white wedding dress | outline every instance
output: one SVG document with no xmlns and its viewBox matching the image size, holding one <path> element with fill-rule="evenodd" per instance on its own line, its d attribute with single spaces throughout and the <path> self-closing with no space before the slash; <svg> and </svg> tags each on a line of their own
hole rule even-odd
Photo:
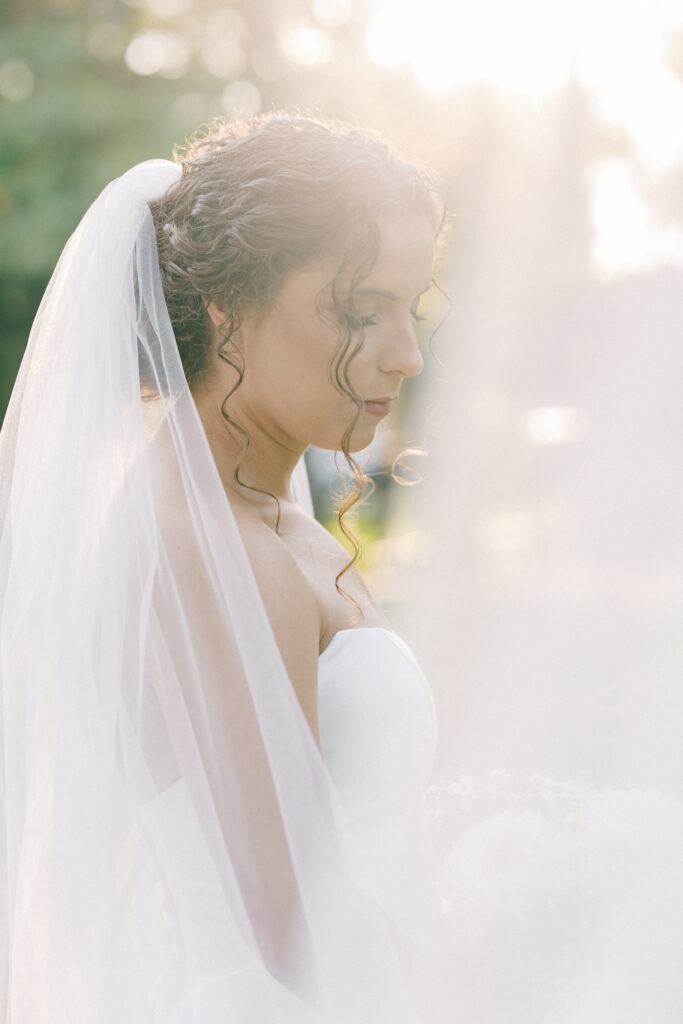
<svg viewBox="0 0 683 1024">
<path fill-rule="evenodd" d="M 683 816 L 679 758 L 641 789 L 629 774 L 620 789 L 571 784 L 539 774 L 527 780 L 448 778 L 426 791 L 434 761 L 436 718 L 430 688 L 405 642 L 388 629 L 373 627 L 339 631 L 319 658 L 318 707 L 322 759 L 292 688 L 184 376 L 162 292 L 147 201 L 177 179 L 178 167 L 153 160 L 108 186 L 69 241 L 39 312 L 0 436 L 0 588 L 2 769 L 0 773 L 0 1018 L 11 1024 L 464 1024 L 680 1024 L 683 1004 Z M 527 730 L 498 703 L 477 693 L 476 713 L 467 722 L 476 745 L 494 734 L 533 744 L 540 731 L 533 713 Z M 674 693 L 642 686 L 643 767 L 660 736 L 676 737 L 681 728 Z M 271 973 L 269 898 L 295 893 L 294 972 Z M 459 716 L 473 686 L 449 657 L 461 640 L 440 605 L 432 614 L 444 636 L 441 680 L 430 665 L 431 684 L 452 691 Z M 576 763 L 608 733 L 598 717 L 592 733 L 575 716 L 566 733 L 577 738 Z M 533 712 L 536 705 L 519 668 L 510 706 Z M 439 704 L 444 745 L 461 749 L 445 725 Z M 561 690 L 564 710 L 572 711 L 573 689 Z M 434 502 L 450 516 L 451 501 Z"/>
<path fill-rule="evenodd" d="M 429 924 L 432 904 L 428 887 L 420 890 L 415 882 L 430 875 L 420 870 L 421 858 L 430 858 L 424 822 L 424 798 L 433 768 L 437 736 L 436 713 L 432 692 L 408 645 L 395 633 L 382 627 L 361 627 L 338 631 L 319 657 L 318 712 L 321 750 L 338 802 L 336 810 L 339 837 L 350 878 L 378 905 L 394 925 L 397 938 L 411 949 Z M 257 978 L 246 960 L 242 986 L 235 984 L 243 956 L 238 935 L 226 923 L 228 918 L 221 910 L 221 884 L 193 814 L 182 780 L 145 805 L 145 822 L 156 852 L 157 868 L 166 886 L 182 897 L 176 908 L 184 948 L 178 953 L 183 972 L 183 992 L 189 992 L 190 1006 L 183 995 L 175 1006 L 169 995 L 169 1024 L 220 1024 L 233 1019 L 241 1024 L 257 1024 L 268 1007 L 263 992 L 275 984 L 280 1001 L 284 993 L 265 971 Z M 293 1000 L 292 1019 L 305 1020 L 306 1008 Z"/>
<path fill-rule="evenodd" d="M 437 736 L 436 713 L 432 692 L 408 645 L 395 633 L 382 627 L 365 627 L 338 631 L 320 657 L 318 683 L 318 713 L 322 754 L 344 813 L 343 833 L 347 838 L 347 855 L 356 883 L 378 899 L 386 913 L 408 934 L 426 907 L 418 893 L 408 893 L 408 879 L 420 877 L 419 858 L 425 855 L 419 825 L 422 805 L 433 767 Z"/>
</svg>

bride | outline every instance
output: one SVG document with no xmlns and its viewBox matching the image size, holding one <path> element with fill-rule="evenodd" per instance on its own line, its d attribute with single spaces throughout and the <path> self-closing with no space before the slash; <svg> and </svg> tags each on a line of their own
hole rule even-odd
<svg viewBox="0 0 683 1024">
<path fill-rule="evenodd" d="M 289 480 L 308 446 L 353 453 L 368 447 L 382 418 L 388 415 L 405 379 L 418 375 L 424 364 L 413 328 L 421 295 L 429 289 L 441 212 L 426 182 L 375 141 L 316 124 L 272 119 L 247 132 L 226 128 L 203 140 L 196 156 L 191 150 L 184 164 L 190 171 L 165 200 L 153 206 L 165 295 L 191 391 L 258 582 L 285 664 L 313 734 L 317 735 L 316 694 L 317 658 L 338 631 L 356 624 L 386 624 L 343 549 L 311 516 L 291 501 Z"/>
<path fill-rule="evenodd" d="M 413 323 L 430 282 L 444 209 L 425 175 L 372 135 L 322 120 L 274 114 L 240 124 L 216 124 L 173 161 L 149 160 L 110 183 L 90 208 L 66 246 L 38 311 L 0 438 L 2 703 L 3 945 L 1 999 L 6 1023 L 332 1024 L 434 1021 L 433 903 L 420 812 L 435 753 L 435 714 L 430 690 L 408 647 L 391 629 L 347 553 L 312 516 L 302 455 L 310 445 L 342 452 L 355 477 L 341 513 L 360 497 L 366 480 L 354 455 L 368 446 L 406 381 L 423 368 Z"/>
</svg>

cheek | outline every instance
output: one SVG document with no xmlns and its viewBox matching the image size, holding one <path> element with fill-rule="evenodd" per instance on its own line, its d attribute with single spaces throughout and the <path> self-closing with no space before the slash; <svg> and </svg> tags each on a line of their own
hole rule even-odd
<svg viewBox="0 0 683 1024">
<path fill-rule="evenodd" d="M 346 412 L 347 399 L 330 380 L 330 367 L 337 336 L 319 324 L 295 322 L 282 319 L 278 330 L 272 333 L 259 353 L 259 357 L 254 369 L 262 402 L 281 420 L 283 425 L 297 433 L 308 428 L 318 432 L 329 422 L 338 426 L 347 419 Z"/>
<path fill-rule="evenodd" d="M 321 321 L 316 314 L 302 316 L 297 310 L 281 309 L 268 325 L 268 330 L 261 334 L 257 357 L 253 365 L 254 380 L 258 380 L 259 402 L 268 415 L 275 418 L 287 432 L 312 444 L 334 449 L 356 415 L 356 407 L 351 398 L 340 390 L 335 378 L 336 352 L 339 342 L 337 330 Z M 346 380 L 362 396 L 371 374 L 367 372 L 368 347 L 367 339 L 365 345 L 345 368 L 337 371 L 342 382 Z M 369 442 L 367 418 L 362 412 L 352 434 L 360 443 L 351 445 L 354 450 Z"/>
<path fill-rule="evenodd" d="M 287 379 L 303 401 L 334 403 L 345 399 L 332 382 L 334 371 L 334 355 L 338 340 L 336 331 L 323 323 L 316 316 L 283 321 L 279 332 L 277 361 L 282 379 Z"/>
</svg>

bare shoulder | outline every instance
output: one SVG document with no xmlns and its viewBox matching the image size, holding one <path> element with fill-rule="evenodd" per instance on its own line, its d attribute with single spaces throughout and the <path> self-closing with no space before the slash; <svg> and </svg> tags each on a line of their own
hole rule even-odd
<svg viewBox="0 0 683 1024">
<path fill-rule="evenodd" d="M 283 517 L 281 533 L 283 541 L 308 581 L 309 585 L 317 596 L 321 617 L 321 648 L 324 648 L 336 631 L 360 625 L 388 625 L 385 616 L 370 592 L 357 566 L 350 564 L 351 555 L 324 525 L 293 505 Z M 340 580 L 340 589 L 335 585 Z"/>
<path fill-rule="evenodd" d="M 322 629 L 321 610 L 315 591 L 288 547 L 269 525 L 238 501 L 232 501 L 231 505 L 240 534 L 276 640 L 302 708 L 317 740 L 317 686 L 318 660 Z"/>
<path fill-rule="evenodd" d="M 303 628 L 317 640 L 320 634 L 320 609 L 316 596 L 298 562 L 280 536 L 257 516 L 246 512 L 234 504 L 235 519 L 252 568 L 273 626 L 280 621 L 291 624 L 296 633 Z"/>
</svg>

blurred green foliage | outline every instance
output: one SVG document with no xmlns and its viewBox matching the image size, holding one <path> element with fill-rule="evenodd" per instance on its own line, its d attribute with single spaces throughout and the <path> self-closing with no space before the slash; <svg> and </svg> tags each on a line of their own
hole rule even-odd
<svg viewBox="0 0 683 1024">
<path fill-rule="evenodd" d="M 25 0 L 8 0 L 0 9 L 0 113 L 2 128 L 0 167 L 0 415 L 4 413 L 35 312 L 61 250 L 87 208 L 108 181 L 142 159 L 171 156 L 174 147 L 202 124 L 231 111 L 228 96 L 231 83 L 258 96 L 261 110 L 285 106 L 341 117 L 385 131 L 407 148 L 426 102 L 405 75 L 375 69 L 364 55 L 363 34 L 370 5 L 344 0 L 241 0 L 228 4 L 220 0 Z M 156 35 L 180 48 L 181 61 L 144 74 L 131 70 L 130 43 Z M 292 28 L 300 34 L 298 57 L 281 44 Z M 333 58 L 317 61 L 315 46 L 330 48 Z"/>
<path fill-rule="evenodd" d="M 2 145 L 0 149 L 0 307 L 2 311 L 0 342 L 0 406 L 4 411 L 34 314 L 60 252 L 77 223 L 106 182 L 140 159 L 169 153 L 174 141 L 188 129 L 179 116 L 169 116 L 170 100 L 181 84 L 151 77 L 142 79 L 128 71 L 122 61 L 102 63 L 89 54 L 85 41 L 93 19 L 86 14 L 65 14 L 34 6 L 30 16 L 6 17 L 0 40 L 0 64 L 20 60 L 34 77 L 30 95 L 20 101 L 0 99 L 2 114 Z M 127 8 L 121 7 L 118 15 L 125 24 L 130 16 Z"/>
<path fill-rule="evenodd" d="M 32 321 L 59 254 L 82 215 L 107 182 L 133 164 L 152 157 L 170 157 L 174 146 L 201 124 L 226 111 L 220 100 L 231 74 L 212 74 L 201 61 L 201 46 L 211 28 L 211 17 L 227 6 L 219 2 L 178 3 L 159 7 L 130 6 L 117 0 L 34 2 L 15 0 L 0 9 L 0 111 L 2 127 L 0 163 L 0 413 L 4 413 Z M 178 37 L 188 36 L 191 59 L 183 73 L 136 74 L 125 64 L 125 50 L 132 39 L 145 31 L 171 31 Z M 273 28 L 269 0 L 246 0 L 241 17 L 249 35 L 249 56 Z M 258 82 L 263 107 L 279 103 L 278 83 Z"/>
</svg>

